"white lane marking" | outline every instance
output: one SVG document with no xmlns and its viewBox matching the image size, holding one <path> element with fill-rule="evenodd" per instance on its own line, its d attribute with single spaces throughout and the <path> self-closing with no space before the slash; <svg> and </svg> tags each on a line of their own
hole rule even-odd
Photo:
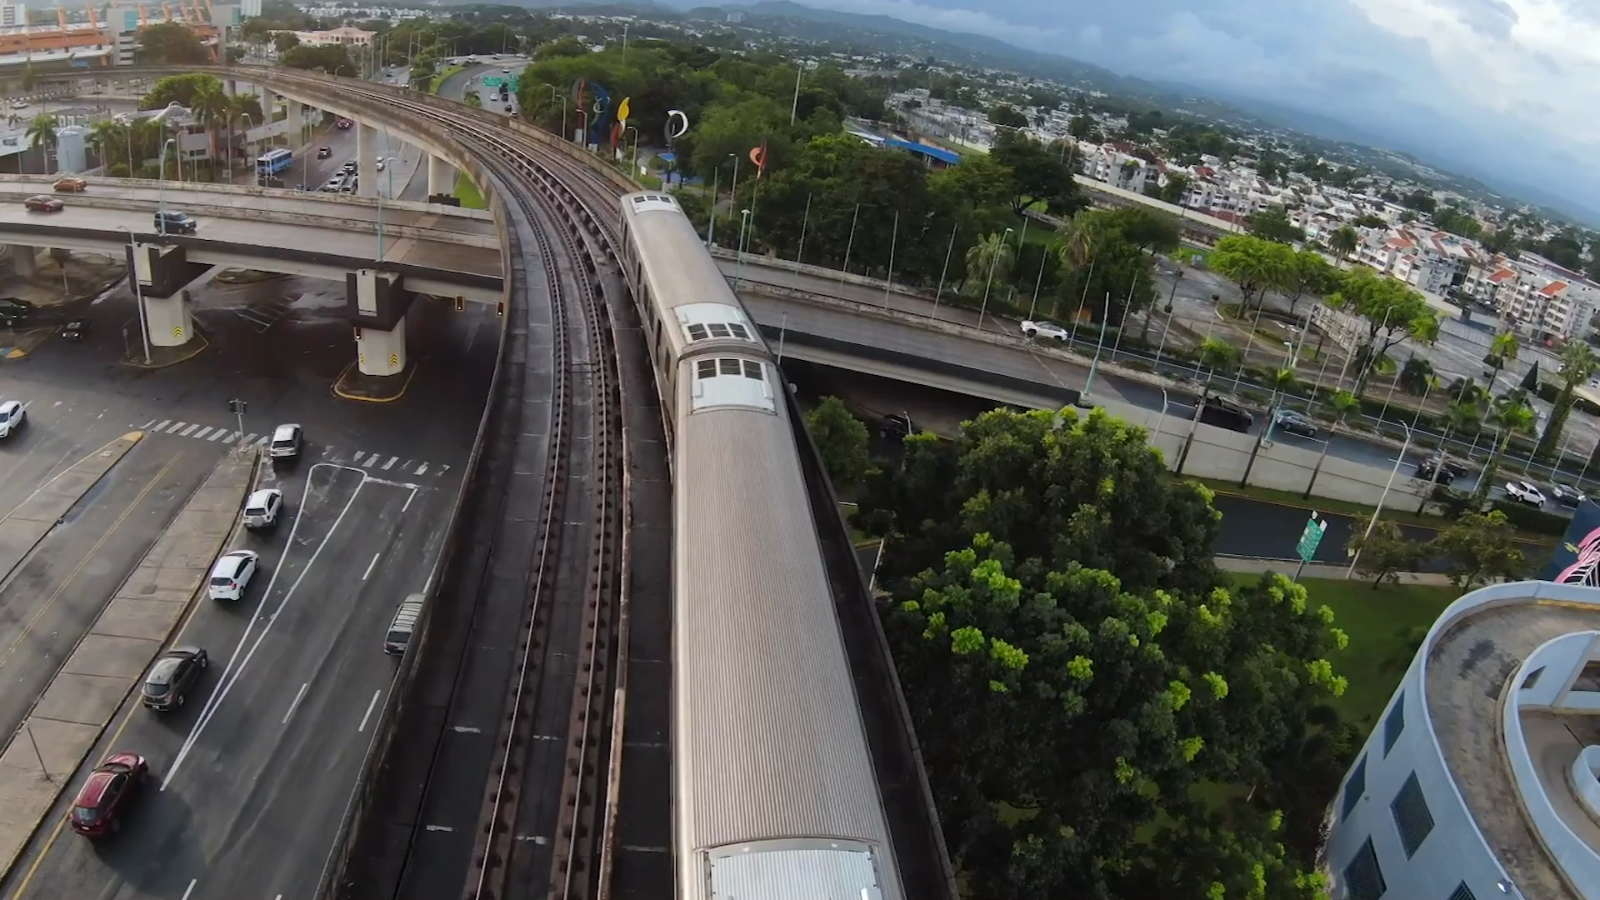
<svg viewBox="0 0 1600 900">
<path fill-rule="evenodd" d="M 277 567 L 260 597 L 257 608 L 223 672 L 224 683 L 211 694 L 199 718 L 191 728 L 180 751 L 166 772 L 160 790 L 167 790 L 200 736 L 259 648 L 332 537 L 338 529 L 366 482 L 362 481 L 354 490 L 325 536 L 317 545 L 310 558 L 270 615 L 265 617 L 265 624 L 241 660 L 239 653 L 257 621 L 262 619 L 261 611 L 283 569 Z M 316 464 L 308 473 L 298 510 L 304 510 L 306 497 L 310 491 L 316 469 L 324 467 L 334 469 L 348 468 L 327 464 Z M 294 546 L 295 536 L 303 517 L 297 515 L 285 546 Z"/>
<path fill-rule="evenodd" d="M 215 442 L 222 438 L 227 434 L 226 429 L 217 428 L 214 433 L 207 438 L 208 441 Z"/>
<path fill-rule="evenodd" d="M 375 692 L 358 727 L 358 733 L 362 733 L 367 725 L 374 711 L 378 701 L 382 693 L 381 689 Z"/>
<path fill-rule="evenodd" d="M 402 508 L 402 514 L 408 509 L 415 497 L 417 492 L 417 488 L 413 487 L 406 502 Z"/>
<path fill-rule="evenodd" d="M 309 682 L 303 684 L 285 715 L 281 723 L 286 725 L 296 710 L 303 699 L 309 687 Z"/>
<path fill-rule="evenodd" d="M 197 423 L 190 425 L 181 432 L 179 436 L 188 437 L 202 426 Z"/>
<path fill-rule="evenodd" d="M 458 733 L 467 733 L 476 734 L 481 733 L 481 729 L 476 727 L 468 726 L 461 726 L 452 726 L 452 730 Z"/>
<path fill-rule="evenodd" d="M 414 483 L 392 481 L 370 476 L 368 476 L 366 483 L 384 486 L 388 486 L 416 490 L 421 486 Z"/>
<path fill-rule="evenodd" d="M 380 551 L 375 553 L 364 573 L 362 577 L 362 581 L 366 581 L 370 575 L 382 552 Z"/>
<path fill-rule="evenodd" d="M 269 440 L 269 436 L 263 436 L 259 438 L 254 442 L 254 446 L 265 446 Z"/>
<path fill-rule="evenodd" d="M 244 439 L 247 442 L 252 442 L 256 440 L 258 436 L 256 433 L 248 433 Z"/>
<path fill-rule="evenodd" d="M 198 440 L 203 439 L 213 430 L 211 427 L 205 427 L 191 436 Z"/>
<path fill-rule="evenodd" d="M 373 453 L 366 459 L 360 463 L 363 467 L 369 468 L 373 466 L 379 458 L 378 453 Z"/>
<path fill-rule="evenodd" d="M 423 463 L 415 470 L 414 474 L 419 476 L 427 473 L 428 467 L 427 463 Z"/>
<path fill-rule="evenodd" d="M 283 896 L 282 894 L 278 894 L 277 896 L 276 894 L 275 900 L 282 900 Z"/>
<path fill-rule="evenodd" d="M 174 423 L 164 431 L 165 433 L 174 434 L 187 425 L 188 423 L 181 421 L 179 421 Z"/>
<path fill-rule="evenodd" d="M 393 467 L 399 458 L 396 456 L 391 456 L 387 462 L 382 467 L 383 471 L 387 471 Z"/>
<path fill-rule="evenodd" d="M 237 431 L 233 431 L 228 434 L 225 439 L 225 442 L 230 443 L 237 442 L 241 433 Z"/>
<path fill-rule="evenodd" d="M 541 734 L 532 736 L 535 740 L 550 741 L 562 740 L 560 737 L 553 735 L 546 735 Z"/>
<path fill-rule="evenodd" d="M 444 832 L 449 833 L 455 831 L 454 827 L 435 825 L 430 824 L 425 826 L 425 829 L 430 832 Z"/>
<path fill-rule="evenodd" d="M 158 425 L 157 420 L 151 420 L 145 424 L 141 430 L 157 430 L 170 422 L 170 420 L 161 420 Z"/>
<path fill-rule="evenodd" d="M 197 879 L 192 879 L 182 896 L 182 900 L 189 900 L 190 897 L 197 883 Z"/>
<path fill-rule="evenodd" d="M 541 846 L 547 844 L 547 838 L 543 836 L 533 835 L 515 835 L 514 840 L 520 842 L 532 842 Z"/>
</svg>

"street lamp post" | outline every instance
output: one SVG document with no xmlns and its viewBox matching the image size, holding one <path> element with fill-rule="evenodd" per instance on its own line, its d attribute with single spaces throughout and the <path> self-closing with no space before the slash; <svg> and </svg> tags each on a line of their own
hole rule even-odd
<svg viewBox="0 0 1600 900">
<path fill-rule="evenodd" d="M 709 210 L 708 229 L 706 244 L 709 249 L 714 243 L 714 237 L 716 218 L 716 207 L 719 197 L 719 187 L 720 165 L 714 169 L 713 188 Z"/>
<path fill-rule="evenodd" d="M 1405 431 L 1405 438 L 1401 450 L 1397 455 L 1389 477 L 1363 536 L 1363 544 L 1369 538 L 1375 527 L 1395 478 L 1400 467 L 1404 462 L 1413 438 L 1414 429 L 1418 424 L 1429 393 L 1433 385 L 1433 379 L 1429 379 L 1419 405 L 1417 415 L 1409 426 L 1403 422 L 1399 423 Z M 1344 579 L 1349 580 L 1353 575 L 1362 551 L 1358 549 L 1352 557 Z M 1441 443 L 1441 458 L 1435 469 L 1443 467 L 1444 450 Z"/>
<path fill-rule="evenodd" d="M 166 237 L 165 218 L 161 213 L 164 209 L 164 176 L 165 150 L 168 145 L 172 145 L 177 153 L 177 142 L 175 138 L 168 138 L 162 146 L 158 168 L 158 203 L 157 220 L 158 232 L 162 237 Z"/>
<path fill-rule="evenodd" d="M 736 286 L 742 286 L 742 277 L 744 269 L 744 253 L 751 213 L 750 208 L 743 208 L 741 212 L 741 227 L 736 245 L 737 259 L 737 265 Z"/>
<path fill-rule="evenodd" d="M 981 331 L 992 284 L 992 280 L 1000 252 L 998 247 L 996 252 L 991 259 L 991 265 L 987 275 L 984 293 L 980 309 L 980 316 L 977 328 Z M 1000 242 L 1001 247 L 1006 246 L 1010 235 L 1015 229 L 1006 228 Z"/>
<path fill-rule="evenodd" d="M 737 205 L 737 189 L 739 165 L 740 158 L 738 154 L 731 153 L 727 155 L 734 161 L 732 182 L 730 190 L 730 203 Z M 715 215 L 715 208 L 713 207 L 712 214 Z"/>
<path fill-rule="evenodd" d="M 130 269 L 129 274 L 132 281 L 136 298 L 136 306 L 141 332 L 141 336 L 146 366 L 151 363 L 149 336 L 142 296 L 142 287 L 139 279 L 138 270 L 134 260 L 139 251 L 135 237 L 130 228 L 119 224 L 118 228 L 128 233 L 130 250 Z"/>
</svg>

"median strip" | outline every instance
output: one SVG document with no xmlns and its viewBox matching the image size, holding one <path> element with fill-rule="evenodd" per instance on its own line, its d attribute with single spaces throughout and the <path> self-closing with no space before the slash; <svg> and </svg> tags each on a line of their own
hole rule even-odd
<svg viewBox="0 0 1600 900">
<path fill-rule="evenodd" d="M 0 756 L 0 858 L 8 872 L 98 740 L 198 596 L 213 561 L 235 530 L 241 503 L 254 481 L 258 456 L 229 453 L 201 485 L 111 599 L 73 651 Z"/>
</svg>

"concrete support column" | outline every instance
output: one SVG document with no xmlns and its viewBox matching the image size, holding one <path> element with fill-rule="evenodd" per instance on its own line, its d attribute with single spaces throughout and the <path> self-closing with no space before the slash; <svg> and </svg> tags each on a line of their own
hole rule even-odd
<svg viewBox="0 0 1600 900">
<path fill-rule="evenodd" d="M 446 161 L 436 156 L 429 155 L 427 173 L 427 192 L 430 197 L 442 194 L 448 195 L 454 193 L 455 177 L 454 168 Z"/>
<path fill-rule="evenodd" d="M 180 290 L 170 297 L 161 298 L 145 295 L 143 299 L 145 320 L 149 329 L 150 342 L 153 346 L 168 347 L 184 345 L 194 334 L 189 290 Z"/>
<path fill-rule="evenodd" d="M 30 246 L 10 245 L 10 252 L 13 262 L 14 272 L 18 277 L 31 278 L 36 276 L 38 267 L 37 256 L 37 248 Z"/>
<path fill-rule="evenodd" d="M 358 368 L 363 375 L 376 376 L 400 375 L 406 368 L 405 321 L 403 317 L 395 322 L 392 329 L 386 330 L 370 327 L 357 327 Z"/>
<path fill-rule="evenodd" d="M 357 158 L 359 183 L 357 195 L 364 197 L 376 197 L 380 174 L 376 170 L 376 161 L 378 141 L 378 134 L 376 129 L 364 123 L 357 123 Z"/>
<path fill-rule="evenodd" d="M 291 137 L 291 146 L 294 150 L 298 151 L 304 126 L 303 105 L 297 100 L 289 99 L 287 104 L 288 112 L 287 120 L 289 133 Z"/>
</svg>

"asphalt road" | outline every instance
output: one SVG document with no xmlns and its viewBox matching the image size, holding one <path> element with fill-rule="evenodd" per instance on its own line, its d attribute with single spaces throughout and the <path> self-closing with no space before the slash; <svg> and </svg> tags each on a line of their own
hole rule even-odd
<svg viewBox="0 0 1600 900">
<path fill-rule="evenodd" d="M 186 708 L 162 717 L 129 703 L 92 755 L 90 766 L 117 748 L 142 753 L 167 789 L 147 794 L 118 836 L 97 846 L 58 829 L 69 795 L 0 888 L 7 897 L 212 898 L 312 896 L 373 734 L 367 714 L 385 702 L 395 665 L 380 649 L 384 627 L 403 596 L 423 590 L 439 560 L 443 532 L 486 393 L 498 324 L 491 313 L 419 302 L 408 320 L 409 350 L 420 366 L 402 399 L 382 406 L 337 400 L 329 388 L 356 351 L 341 312 L 343 286 L 281 277 L 251 285 L 212 284 L 196 292 L 197 320 L 213 346 L 188 363 L 148 373 L 118 365 L 134 310 L 124 287 L 88 307 L 97 329 L 81 344 L 48 341 L 23 359 L 0 362 L 0 396 L 31 400 L 34 421 L 22 437 L 40 449 L 35 478 L 134 426 L 150 433 L 123 465 L 128 471 L 91 501 L 105 513 L 69 523 L 58 559 L 37 573 L 35 590 L 54 590 L 144 485 L 155 485 L 98 553 L 134 562 L 170 515 L 163 492 L 175 478 L 201 478 L 226 448 L 226 434 L 238 428 L 225 403 L 234 396 L 250 402 L 243 430 L 262 435 L 278 422 L 299 421 L 309 441 L 299 464 L 263 476 L 286 493 L 286 516 L 275 532 L 243 535 L 238 542 L 262 553 L 263 568 L 240 603 L 199 601 L 179 640 L 207 647 L 214 663 Z M 68 585 L 73 617 L 110 594 L 120 579 L 95 563 Z M 20 499 L 11 479 L 0 479 L 0 510 Z M 0 584 L 0 616 L 13 593 Z M 73 774 L 69 794 L 87 773 Z"/>
<path fill-rule="evenodd" d="M 173 448 L 140 442 L 105 475 L 44 538 L 32 553 L 0 583 L 0 733 L 11 735 L 111 597 L 211 468 L 200 445 Z M 34 434 L 48 427 L 34 422 Z M 24 447 L 5 448 L 26 453 Z"/>
</svg>

